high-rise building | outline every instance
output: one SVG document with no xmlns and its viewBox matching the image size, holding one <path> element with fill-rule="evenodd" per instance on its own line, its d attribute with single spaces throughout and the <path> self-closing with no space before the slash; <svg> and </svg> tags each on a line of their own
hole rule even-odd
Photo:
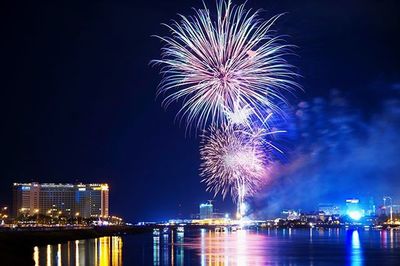
<svg viewBox="0 0 400 266">
<path fill-rule="evenodd" d="M 64 184 L 44 183 L 39 186 L 40 190 L 39 195 L 39 213 L 46 214 L 61 214 L 67 216 L 71 216 L 74 212 L 74 194 L 75 186 L 71 184 Z"/>
<path fill-rule="evenodd" d="M 109 188 L 107 184 L 77 184 L 75 191 L 75 212 L 84 217 L 91 217 L 95 216 L 108 217 L 109 215 Z"/>
<path fill-rule="evenodd" d="M 13 215 L 16 217 L 21 214 L 30 215 L 36 214 L 74 216 L 78 216 L 86 218 L 93 217 L 109 217 L 109 188 L 107 184 L 62 184 L 46 183 L 40 184 L 35 182 L 33 183 L 14 183 L 13 188 Z"/>
<path fill-rule="evenodd" d="M 209 219 L 213 217 L 213 206 L 211 202 L 207 203 L 204 203 L 200 204 L 199 209 L 200 207 L 200 219 Z"/>
<path fill-rule="evenodd" d="M 20 214 L 32 215 L 36 212 L 34 211 L 39 209 L 39 183 L 14 183 L 13 188 L 13 208 L 12 214 L 15 218 Z"/>
<path fill-rule="evenodd" d="M 370 197 L 368 201 L 367 211 L 367 215 L 371 216 L 376 215 L 376 207 L 375 202 L 373 197 Z"/>
</svg>

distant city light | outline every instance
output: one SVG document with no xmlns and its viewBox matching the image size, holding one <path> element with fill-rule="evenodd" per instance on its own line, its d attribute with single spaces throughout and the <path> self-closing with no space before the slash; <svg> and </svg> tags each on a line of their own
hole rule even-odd
<svg viewBox="0 0 400 266">
<path fill-rule="evenodd" d="M 357 221 L 361 219 L 362 217 L 362 213 L 359 211 L 353 210 L 355 211 L 350 211 L 348 212 L 348 216 L 352 219 Z"/>
</svg>

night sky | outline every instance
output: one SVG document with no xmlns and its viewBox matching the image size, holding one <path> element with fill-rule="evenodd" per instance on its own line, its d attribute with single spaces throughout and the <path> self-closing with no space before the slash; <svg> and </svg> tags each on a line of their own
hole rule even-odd
<svg viewBox="0 0 400 266">
<path fill-rule="evenodd" d="M 202 7 L 201 1 L 138 1 L 82 3 L 18 3 L 14 1 L 1 8 L 1 69 L 0 140 L 0 203 L 11 204 L 11 182 L 108 182 L 111 188 L 111 213 L 122 216 L 131 221 L 171 218 L 181 213 L 184 217 L 197 212 L 198 203 L 213 197 L 200 182 L 198 140 L 194 135 L 185 135 L 185 127 L 174 122 L 174 109 L 163 110 L 155 94 L 160 78 L 157 68 L 149 65 L 150 60 L 159 58 L 161 42 L 150 36 L 154 34 L 165 35 L 168 31 L 159 24 L 177 18 L 177 13 L 192 14 L 191 7 Z M 400 187 L 400 150 L 398 137 L 400 132 L 400 2 L 380 0 L 360 1 L 274 1 L 248 0 L 247 7 L 264 9 L 263 17 L 267 18 L 278 13 L 287 12 L 276 24 L 274 29 L 287 36 L 287 40 L 298 47 L 294 50 L 297 55 L 289 59 L 297 68 L 302 77 L 298 80 L 304 90 L 291 99 L 293 120 L 301 119 L 298 108 L 309 108 L 307 127 L 293 126 L 293 137 L 288 140 L 287 157 L 277 169 L 273 179 L 254 202 L 256 212 L 261 208 L 266 216 L 272 200 L 281 203 L 279 207 L 311 207 L 320 201 L 339 200 L 347 196 L 380 196 L 384 193 L 395 193 L 394 187 Z M 216 207 L 223 211 L 233 210 L 230 200 L 216 197 Z M 322 192 L 306 202 L 299 200 L 309 188 Z M 353 195 L 345 194 L 337 195 L 332 192 L 339 185 L 344 185 L 343 193 L 355 190 Z M 316 113 L 313 107 L 322 109 L 325 116 L 315 118 Z M 305 179 L 313 181 L 305 187 L 299 186 Z M 375 184 L 379 184 L 379 191 L 371 191 Z M 205 0 L 210 7 L 214 7 L 214 1 Z M 331 164 L 336 161 L 341 171 Z M 315 150 L 323 151 L 315 158 Z M 400 200 L 399 192 L 394 198 Z"/>
</svg>

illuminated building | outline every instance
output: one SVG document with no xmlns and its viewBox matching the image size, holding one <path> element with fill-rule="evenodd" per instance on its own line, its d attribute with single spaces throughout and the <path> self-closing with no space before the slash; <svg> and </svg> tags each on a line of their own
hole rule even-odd
<svg viewBox="0 0 400 266">
<path fill-rule="evenodd" d="M 356 220 L 356 221 L 361 219 L 364 215 L 364 211 L 360 208 L 360 200 L 356 198 L 352 198 L 350 199 L 346 199 L 346 213 L 351 219 Z"/>
<path fill-rule="evenodd" d="M 73 213 L 74 205 L 74 185 L 70 184 L 63 184 L 45 183 L 39 185 L 40 190 L 39 195 L 39 213 L 51 215 L 58 215 L 71 216 L 71 213 Z"/>
<path fill-rule="evenodd" d="M 200 204 L 199 209 L 200 207 L 200 219 L 209 219 L 213 217 L 213 206 L 211 202 L 207 202 L 209 203 L 204 203 Z"/>
<path fill-rule="evenodd" d="M 319 212 L 323 212 L 325 216 L 326 215 L 329 216 L 334 215 L 338 215 L 340 214 L 340 210 L 339 207 L 332 204 L 319 204 L 318 206 L 318 210 Z"/>
<path fill-rule="evenodd" d="M 290 210 L 284 210 L 283 209 L 282 214 L 287 216 L 286 219 L 289 220 L 299 220 L 300 218 L 300 211 Z"/>
<path fill-rule="evenodd" d="M 393 213 L 398 215 L 399 213 L 400 215 L 400 205 L 392 205 L 393 211 Z"/>
<path fill-rule="evenodd" d="M 75 187 L 75 213 L 79 213 L 80 216 L 85 217 L 109 217 L 109 188 L 107 184 L 77 184 Z"/>
<path fill-rule="evenodd" d="M 21 215 L 32 215 L 40 213 L 50 216 L 56 215 L 71 216 L 77 216 L 85 218 L 94 217 L 109 217 L 109 188 L 107 184 L 72 184 L 38 183 L 35 182 L 31 183 L 13 183 L 13 213 L 14 217 Z"/>
<path fill-rule="evenodd" d="M 39 192 L 40 188 L 38 183 L 13 183 L 13 209 L 12 213 L 14 217 L 21 215 L 33 215 L 36 209 L 39 209 Z"/>
<path fill-rule="evenodd" d="M 370 197 L 368 202 L 367 215 L 371 216 L 376 215 L 376 207 L 375 202 L 373 197 Z"/>
</svg>

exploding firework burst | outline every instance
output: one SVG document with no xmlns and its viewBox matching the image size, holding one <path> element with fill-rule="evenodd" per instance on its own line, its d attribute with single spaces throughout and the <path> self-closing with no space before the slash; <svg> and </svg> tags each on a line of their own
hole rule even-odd
<svg viewBox="0 0 400 266">
<path fill-rule="evenodd" d="M 251 195 L 256 191 L 266 174 L 267 158 L 265 154 L 263 142 L 259 135 L 250 134 L 243 129 L 225 125 L 220 128 L 211 125 L 210 130 L 203 135 L 200 151 L 202 162 L 200 169 L 200 173 L 207 186 L 207 191 L 214 191 L 215 195 L 221 193 L 224 198 L 229 192 L 234 200 L 242 198 L 246 195 Z"/>
<path fill-rule="evenodd" d="M 275 16 L 268 20 L 264 21 L 259 17 L 259 11 L 254 12 L 245 10 L 244 5 L 234 6 L 231 1 L 218 0 L 215 21 L 205 5 L 203 9 L 195 10 L 195 15 L 189 17 L 180 15 L 181 21 L 167 25 L 172 35 L 164 37 L 157 36 L 166 44 L 162 49 L 162 59 L 152 61 L 161 65 L 161 72 L 163 77 L 157 94 L 165 95 L 163 105 L 167 107 L 172 103 L 176 101 L 183 103 L 177 115 L 187 120 L 187 127 L 204 128 L 208 122 L 219 126 L 226 123 L 228 119 L 243 119 L 239 117 L 227 117 L 226 112 L 233 114 L 239 109 L 253 112 L 255 116 L 261 118 L 266 109 L 270 109 L 274 112 L 280 111 L 275 101 L 285 101 L 283 91 L 290 91 L 298 85 L 292 80 L 296 75 L 293 71 L 293 67 L 286 62 L 283 56 L 289 52 L 291 46 L 283 43 L 280 37 L 274 37 L 271 33 L 271 27 L 279 16 Z"/>
</svg>

